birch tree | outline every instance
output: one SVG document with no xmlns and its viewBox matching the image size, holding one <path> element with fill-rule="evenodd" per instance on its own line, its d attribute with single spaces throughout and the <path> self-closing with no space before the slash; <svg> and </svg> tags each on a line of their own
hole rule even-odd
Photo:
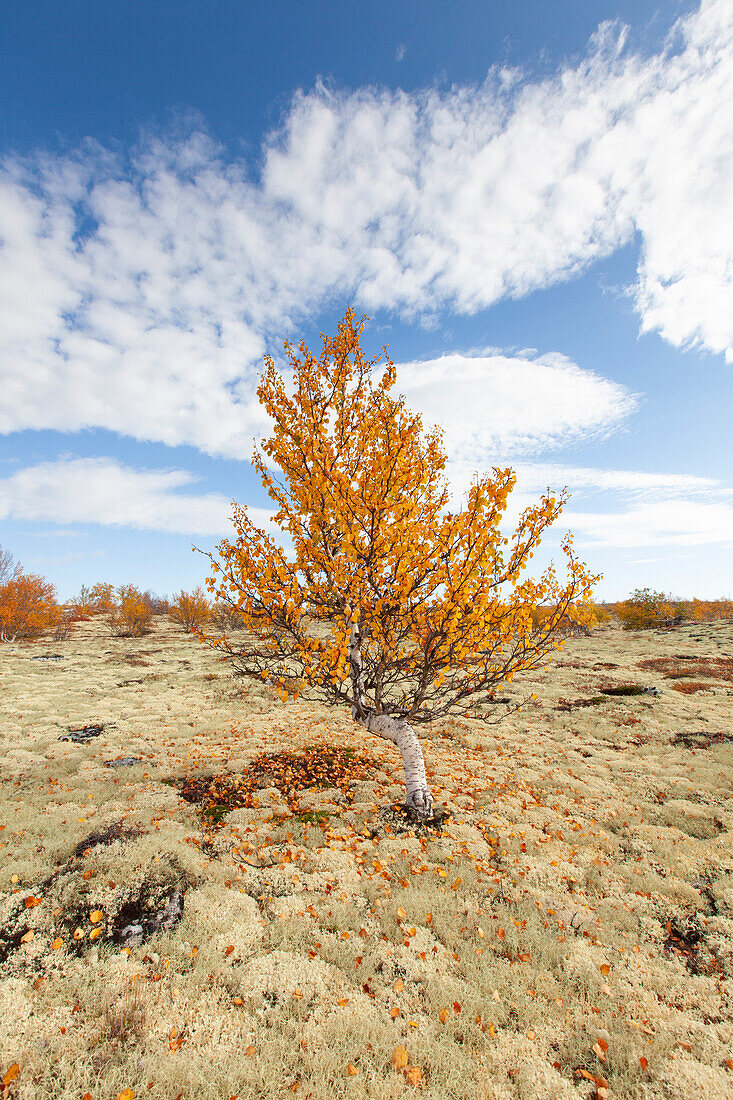
<svg viewBox="0 0 733 1100">
<path fill-rule="evenodd" d="M 245 641 L 199 633 L 200 639 L 221 650 L 241 676 L 272 682 L 280 696 L 349 707 L 355 725 L 394 743 L 401 753 L 406 777 L 406 811 L 414 821 L 432 818 L 433 803 L 416 728 L 477 703 L 489 702 L 518 671 L 539 668 L 559 645 L 557 625 L 565 614 L 590 600 L 596 578 L 574 556 L 570 534 L 562 541 L 566 576 L 561 582 L 552 563 L 537 581 L 522 576 L 543 534 L 559 516 L 568 494 L 546 495 L 524 512 L 511 538 L 502 536 L 500 525 L 516 480 L 513 470 L 496 468 L 471 486 L 466 507 L 458 513 L 445 512 L 450 493 L 439 477 L 446 463 L 439 427 L 423 437 L 421 418 L 389 395 L 397 374 L 383 347 L 385 370 L 376 387 L 370 377 L 383 356 L 367 361 L 360 345 L 366 317 L 356 324 L 350 308 L 333 338 L 322 334 L 322 353 L 316 358 L 304 344 L 283 346 L 293 368 L 294 395 L 291 400 L 270 356 L 256 393 L 276 425 L 262 449 L 287 482 L 275 482 L 256 447 L 252 458 L 270 498 L 279 506 L 273 521 L 290 534 L 296 558 L 289 561 L 270 536 L 253 525 L 242 506 L 233 504 L 234 541 L 223 540 L 212 555 L 207 589 L 242 618 L 249 632 Z M 532 609 L 540 603 L 554 607 L 539 631 L 533 630 Z"/>
</svg>

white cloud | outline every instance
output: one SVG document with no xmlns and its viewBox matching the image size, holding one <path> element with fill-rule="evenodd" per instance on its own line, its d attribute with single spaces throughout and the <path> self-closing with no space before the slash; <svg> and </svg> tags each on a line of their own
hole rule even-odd
<svg viewBox="0 0 733 1100">
<path fill-rule="evenodd" d="M 395 60 L 400 63 L 404 58 L 406 54 L 406 49 L 405 45 L 401 43 L 396 47 L 395 56 Z"/>
<path fill-rule="evenodd" d="M 517 475 L 518 483 L 527 492 L 543 491 L 547 485 L 558 489 L 567 485 L 571 492 L 597 490 L 606 498 L 611 492 L 623 493 L 646 500 L 662 497 L 671 497 L 681 493 L 712 494 L 726 492 L 719 480 L 691 475 L 671 473 L 657 473 L 634 470 L 610 470 L 553 463 L 519 463 L 511 463 Z"/>
<path fill-rule="evenodd" d="M 193 494 L 179 491 L 198 480 L 193 474 L 179 470 L 135 470 L 108 458 L 64 458 L 29 466 L 0 481 L 0 518 L 62 523 L 90 523 L 176 533 L 224 534 L 231 531 L 231 502 L 219 493 Z M 256 523 L 270 513 L 260 509 L 252 509 L 252 521 Z"/>
<path fill-rule="evenodd" d="M 696 546 L 733 543 L 733 490 L 719 482 L 690 476 L 647 473 L 639 471 L 612 471 L 559 465 L 523 463 L 516 466 L 517 485 L 510 498 L 502 527 L 510 534 L 525 507 L 535 504 L 548 485 L 555 492 L 568 484 L 572 500 L 544 541 L 550 549 L 565 531 L 572 530 L 584 553 L 599 547 L 615 549 L 654 546 Z M 96 524 L 187 535 L 232 536 L 231 502 L 219 493 L 194 493 L 189 490 L 200 478 L 181 469 L 134 469 L 107 458 L 63 458 L 21 469 L 0 482 L 0 518 L 68 524 Z M 450 511 L 465 507 L 465 495 L 475 474 L 466 464 L 449 460 L 443 475 L 448 479 Z M 275 510 L 247 506 L 246 500 L 239 500 L 254 525 L 265 531 L 290 558 L 294 550 L 290 535 L 272 522 Z M 576 507 L 577 495 L 597 490 L 601 505 L 608 504 L 608 491 L 615 491 L 622 497 L 620 510 L 584 511 Z M 475 468 L 480 475 L 491 470 L 481 463 Z"/>
<path fill-rule="evenodd" d="M 437 424 L 445 430 L 443 445 L 454 464 L 485 463 L 506 456 L 536 451 L 613 431 L 637 408 L 636 399 L 624 387 L 581 368 L 562 355 L 554 354 L 532 358 L 497 355 L 473 355 L 448 354 L 434 360 L 396 364 L 397 380 L 390 393 L 394 398 L 404 393 L 408 410 L 421 413 L 424 431 Z"/>
<path fill-rule="evenodd" d="M 604 23 L 580 64 L 534 84 L 517 71 L 493 68 L 482 85 L 409 94 L 366 88 L 347 95 L 317 88 L 296 96 L 279 129 L 266 137 L 260 176 L 244 161 L 232 161 L 194 125 L 185 139 L 148 136 L 127 157 L 88 142 L 74 154 L 7 160 L 0 175 L 0 384 L 3 390 L 0 430 L 106 428 L 146 440 L 192 444 L 211 454 L 249 458 L 252 440 L 269 426 L 254 392 L 263 352 L 336 296 L 429 322 L 440 309 L 469 313 L 569 277 L 640 232 L 642 251 L 635 300 L 643 324 L 674 344 L 733 354 L 733 131 L 725 105 L 733 99 L 733 7 L 725 0 L 709 0 L 679 28 L 669 48 L 647 59 L 626 50 L 623 30 Z"/>
<path fill-rule="evenodd" d="M 578 542 L 582 539 L 583 547 L 630 548 L 667 545 L 684 546 L 697 546 L 717 544 L 733 545 L 733 494 L 729 494 L 732 499 L 715 503 L 679 498 L 640 504 L 620 513 L 595 514 L 569 510 L 562 515 L 563 523 L 576 534 Z"/>
</svg>

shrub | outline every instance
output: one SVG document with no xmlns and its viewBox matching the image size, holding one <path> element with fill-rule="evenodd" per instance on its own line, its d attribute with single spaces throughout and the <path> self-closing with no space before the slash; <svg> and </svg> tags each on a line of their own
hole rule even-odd
<svg viewBox="0 0 733 1100">
<path fill-rule="evenodd" d="M 93 615 L 112 611 L 115 607 L 114 594 L 114 588 L 112 584 L 99 582 L 91 587 L 82 584 L 79 594 L 71 603 L 72 612 L 75 618 L 84 620 Z"/>
<path fill-rule="evenodd" d="M 170 604 L 167 598 L 163 598 L 158 596 L 150 590 L 146 590 L 142 595 L 143 601 L 149 606 L 152 615 L 167 615 L 170 611 Z"/>
<path fill-rule="evenodd" d="M 590 602 L 585 604 L 570 604 L 564 612 L 557 618 L 558 604 L 534 605 L 531 609 L 531 613 L 533 633 L 537 634 L 551 627 L 554 619 L 553 632 L 565 636 L 577 634 L 589 635 L 592 627 L 602 621 L 606 621 L 611 617 L 603 609 Z"/>
<path fill-rule="evenodd" d="M 624 629 L 648 629 L 666 625 L 674 616 L 674 609 L 663 592 L 659 592 L 646 588 L 635 590 L 627 600 L 618 605 L 617 614 L 622 623 Z"/>
<path fill-rule="evenodd" d="M 108 612 L 114 609 L 115 604 L 114 595 L 114 586 L 110 583 L 99 582 L 92 587 L 90 592 L 90 596 L 94 613 L 101 613 Z"/>
<path fill-rule="evenodd" d="M 0 547 L 0 587 L 11 581 L 18 579 L 22 572 L 22 567 L 20 563 L 16 562 L 11 554 Z"/>
<path fill-rule="evenodd" d="M 246 626 L 243 617 L 237 608 L 229 604 L 219 601 L 214 604 L 211 615 L 211 621 L 214 626 L 223 633 L 234 630 L 242 630 Z"/>
<path fill-rule="evenodd" d="M 54 642 L 59 642 L 67 639 L 72 629 L 73 623 L 80 620 L 75 615 L 72 607 L 66 606 L 59 609 L 59 616 L 56 625 L 53 638 Z"/>
<path fill-rule="evenodd" d="M 137 587 L 133 585 L 124 585 L 117 588 L 118 601 L 107 619 L 112 631 L 115 636 L 140 636 L 149 633 L 151 627 L 152 613 L 151 607 Z"/>
<path fill-rule="evenodd" d="M 169 614 L 172 619 L 183 627 L 185 631 L 190 633 L 195 632 L 211 619 L 212 611 L 209 601 L 202 588 L 198 587 L 190 593 L 183 591 L 179 592 L 170 608 Z"/>
<path fill-rule="evenodd" d="M 54 584 L 37 575 L 19 573 L 0 587 L 0 640 L 9 641 L 36 637 L 56 625 L 60 617 L 60 609 L 57 602 Z"/>
</svg>

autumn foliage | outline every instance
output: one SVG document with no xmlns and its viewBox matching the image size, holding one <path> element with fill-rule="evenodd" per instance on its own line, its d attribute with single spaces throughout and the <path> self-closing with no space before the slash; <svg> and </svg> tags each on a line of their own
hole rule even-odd
<svg viewBox="0 0 733 1100">
<path fill-rule="evenodd" d="M 496 468 L 470 488 L 467 507 L 457 514 L 444 511 L 449 495 L 437 482 L 446 461 L 438 428 L 423 440 L 421 419 L 387 394 L 397 377 L 390 359 L 376 389 L 367 377 L 382 357 L 366 362 L 360 344 L 365 319 L 356 325 L 349 309 L 335 338 L 324 336 L 320 359 L 311 355 L 305 344 L 284 346 L 295 374 L 295 397 L 291 401 L 269 355 L 257 393 L 277 427 L 262 449 L 285 474 L 288 490 L 273 481 L 257 451 L 252 459 L 271 498 L 279 505 L 273 521 L 288 529 L 296 553 L 292 563 L 265 533 L 254 527 L 243 508 L 234 505 L 235 539 L 221 541 L 206 585 L 219 601 L 236 607 L 260 642 L 236 647 L 229 638 L 200 636 L 229 654 L 241 675 L 272 682 L 283 699 L 311 690 L 320 701 L 350 705 L 355 718 L 381 713 L 424 723 L 472 702 L 488 699 L 520 670 L 540 667 L 560 643 L 558 626 L 570 607 L 586 605 L 596 580 L 574 556 L 570 534 L 562 542 L 567 578 L 560 582 L 553 564 L 536 580 L 520 578 L 546 530 L 557 520 L 568 497 L 547 495 L 525 510 L 511 539 L 504 536 L 499 527 L 516 479 L 512 470 Z M 538 630 L 531 610 L 540 603 L 553 608 Z M 330 639 L 309 631 L 309 622 L 329 624 Z M 355 638 L 361 665 L 351 659 Z"/>
<path fill-rule="evenodd" d="M 114 610 L 115 604 L 114 586 L 110 583 L 99 582 L 92 586 L 82 585 L 78 596 L 73 600 L 71 605 L 74 615 L 86 617 L 109 612 Z"/>
<path fill-rule="evenodd" d="M 52 628 L 58 623 L 61 613 L 57 602 L 55 586 L 40 576 L 19 572 L 0 587 L 0 640 L 9 641 L 35 638 Z"/>
<path fill-rule="evenodd" d="M 116 590 L 116 599 L 107 620 L 114 635 L 135 637 L 144 635 L 150 632 L 153 612 L 150 603 L 136 586 L 129 584 L 120 586 Z"/>
<path fill-rule="evenodd" d="M 196 632 L 208 622 L 212 615 L 211 605 L 206 594 L 200 586 L 190 592 L 180 591 L 170 606 L 169 613 L 170 618 L 182 626 L 185 631 L 189 633 Z"/>
</svg>

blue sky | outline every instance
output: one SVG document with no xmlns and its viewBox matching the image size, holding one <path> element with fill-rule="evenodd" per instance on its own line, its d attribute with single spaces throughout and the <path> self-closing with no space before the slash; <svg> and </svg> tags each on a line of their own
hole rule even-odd
<svg viewBox="0 0 733 1100">
<path fill-rule="evenodd" d="M 205 562 L 190 546 L 209 549 L 231 533 L 230 502 L 236 500 L 288 550 L 290 543 L 269 521 L 274 509 L 250 461 L 254 444 L 271 432 L 255 392 L 266 351 L 285 372 L 282 341 L 306 339 L 314 351 L 350 305 L 370 317 L 362 344 L 370 355 L 387 343 L 408 406 L 444 428 L 452 508 L 459 508 L 474 475 L 508 464 L 518 472 L 506 526 L 547 487 L 570 489 L 570 502 L 534 567 L 557 559 L 561 535 L 572 529 L 578 555 L 603 576 L 598 598 L 615 600 L 646 584 L 681 597 L 732 596 L 733 468 L 730 425 L 733 341 L 733 10 L 727 0 L 700 3 L 603 0 L 513 5 L 474 0 L 377 2 L 125 2 L 5 3 L 0 61 L 0 545 L 70 598 L 84 582 L 134 583 L 166 595 L 202 582 Z"/>
</svg>

